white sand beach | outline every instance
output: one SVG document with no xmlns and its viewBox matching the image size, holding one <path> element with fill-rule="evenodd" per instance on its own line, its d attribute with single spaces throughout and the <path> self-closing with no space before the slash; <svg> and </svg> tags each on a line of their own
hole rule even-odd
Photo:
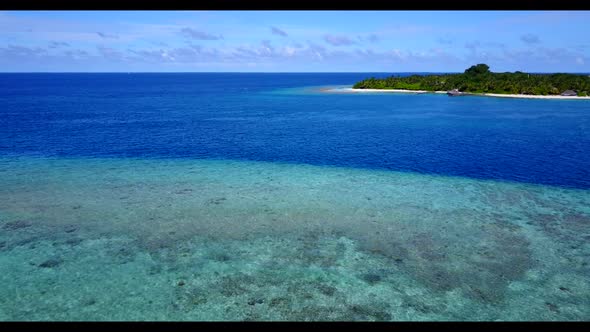
<svg viewBox="0 0 590 332">
<path fill-rule="evenodd" d="M 572 96 L 550 95 L 533 95 L 511 94 L 500 94 L 485 93 L 481 94 L 473 94 L 476 95 L 495 97 L 520 98 L 539 99 L 561 99 L 586 100 L 590 100 L 590 96 Z"/>
<path fill-rule="evenodd" d="M 343 88 L 335 88 L 333 89 L 322 89 L 321 91 L 327 92 L 344 93 L 372 93 L 376 92 L 381 93 L 385 92 L 388 93 L 412 93 L 416 94 L 427 93 L 431 93 L 446 94 L 446 91 L 436 91 L 434 92 L 422 90 L 414 90 L 392 89 L 365 89 Z M 479 96 L 497 97 L 510 98 L 517 98 L 540 99 L 556 99 L 560 100 L 564 99 L 575 100 L 590 100 L 590 96 L 572 96 L 550 95 L 533 95 L 511 94 L 478 93 L 471 93 L 468 95 Z"/>
</svg>

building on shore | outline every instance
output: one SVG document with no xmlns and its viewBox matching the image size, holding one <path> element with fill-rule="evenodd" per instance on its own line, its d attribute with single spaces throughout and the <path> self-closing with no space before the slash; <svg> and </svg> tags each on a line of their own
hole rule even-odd
<svg viewBox="0 0 590 332">
<path fill-rule="evenodd" d="M 447 91 L 447 95 L 450 96 L 459 96 L 464 95 L 464 93 L 459 91 L 458 89 L 452 89 L 454 90 Z"/>
<path fill-rule="evenodd" d="M 562 91 L 561 96 L 577 96 L 577 93 L 573 90 L 567 90 L 563 92 Z"/>
</svg>

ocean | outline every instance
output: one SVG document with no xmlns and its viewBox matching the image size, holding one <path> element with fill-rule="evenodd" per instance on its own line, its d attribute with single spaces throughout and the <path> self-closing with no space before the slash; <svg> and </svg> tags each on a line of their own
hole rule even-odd
<svg viewBox="0 0 590 332">
<path fill-rule="evenodd" d="M 0 74 L 0 320 L 180 320 L 225 321 L 297 320 L 376 321 L 586 320 L 590 319 L 590 104 L 587 100 L 548 100 L 394 93 L 349 94 L 329 92 L 329 88 L 349 86 L 366 77 L 385 77 L 391 73 L 176 73 L 32 74 Z"/>
</svg>

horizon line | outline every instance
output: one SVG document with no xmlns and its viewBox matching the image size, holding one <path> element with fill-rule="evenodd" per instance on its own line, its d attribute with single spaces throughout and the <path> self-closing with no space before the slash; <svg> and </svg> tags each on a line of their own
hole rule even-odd
<svg viewBox="0 0 590 332">
<path fill-rule="evenodd" d="M 10 72 L 0 72 L 0 74 L 341 74 L 339 73 L 346 74 L 381 73 L 444 73 L 442 74 L 451 73 L 463 73 L 463 71 L 367 71 L 351 72 L 347 71 L 313 72 L 255 72 L 246 71 L 242 72 L 238 71 L 234 72 L 226 71 L 185 71 L 187 72 L 180 71 L 176 72 L 172 71 L 164 71 L 160 72 L 156 71 L 133 71 L 129 72 L 123 71 L 86 72 L 68 71 L 54 71 Z M 544 74 L 559 74 L 563 73 L 568 74 L 590 74 L 590 72 L 567 72 L 563 71 L 553 72 L 529 72 L 519 71 L 523 73 Z M 515 73 L 516 71 L 512 72 L 508 71 L 491 72 L 493 73 Z"/>
</svg>

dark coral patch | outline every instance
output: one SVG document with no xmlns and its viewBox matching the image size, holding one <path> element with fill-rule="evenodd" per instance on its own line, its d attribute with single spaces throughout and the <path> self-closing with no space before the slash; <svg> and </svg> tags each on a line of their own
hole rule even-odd
<svg viewBox="0 0 590 332">
<path fill-rule="evenodd" d="M 11 230 L 9 231 L 16 230 L 26 228 L 32 226 L 32 224 L 30 221 L 24 220 L 17 220 L 15 221 L 9 222 L 5 224 L 2 228 L 5 230 Z"/>
<path fill-rule="evenodd" d="M 58 258 L 53 258 L 45 261 L 40 264 L 39 265 L 40 268 L 53 268 L 58 266 L 62 264 L 63 262 L 63 260 Z"/>
</svg>

